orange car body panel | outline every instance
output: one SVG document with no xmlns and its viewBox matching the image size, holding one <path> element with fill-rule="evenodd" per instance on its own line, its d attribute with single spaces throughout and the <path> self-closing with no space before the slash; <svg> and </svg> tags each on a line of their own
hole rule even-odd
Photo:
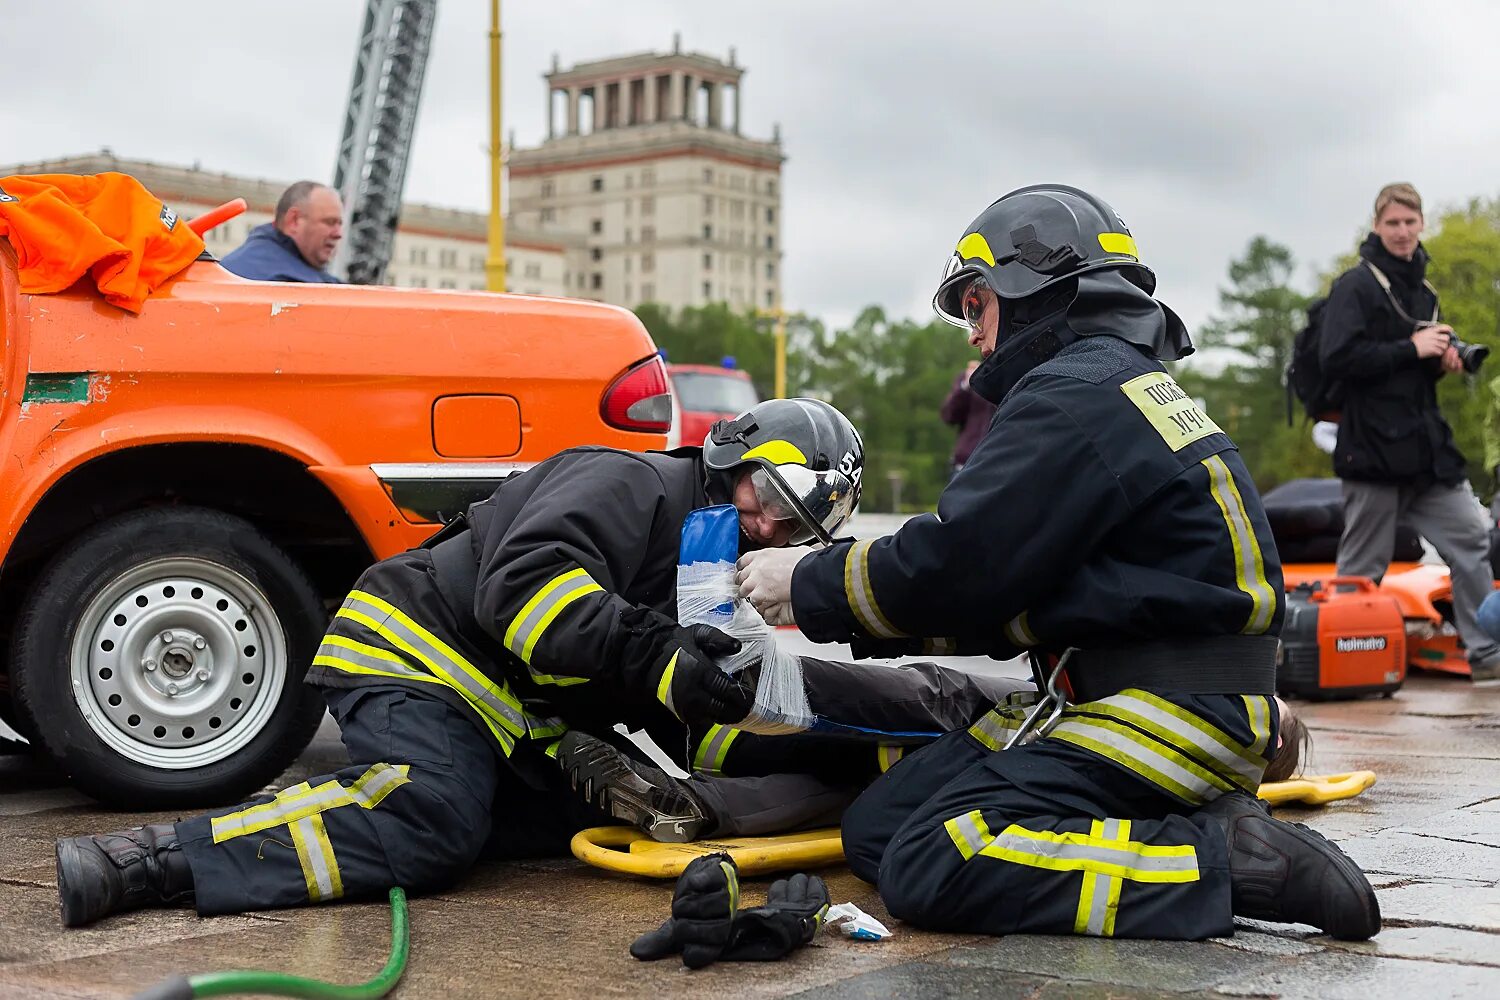
<svg viewBox="0 0 1500 1000">
<path fill-rule="evenodd" d="M 574 300 L 468 292 L 246 281 L 205 260 L 194 263 L 155 292 L 137 317 L 107 305 L 86 281 L 60 294 L 26 295 L 17 290 L 14 253 L 0 240 L 0 462 L 5 470 L 0 499 L 0 564 L 31 512 L 56 482 L 89 461 L 128 448 L 159 443 L 219 442 L 255 445 L 296 459 L 336 495 L 377 559 L 399 552 L 432 533 L 434 524 L 403 513 L 371 466 L 503 460 L 523 467 L 574 445 L 590 443 L 640 450 L 664 447 L 666 435 L 619 430 L 604 423 L 599 402 L 605 390 L 625 369 L 655 354 L 654 344 L 635 316 L 621 308 Z M 26 399 L 28 378 L 57 378 L 78 388 L 72 399 Z M 492 428 L 468 422 L 496 418 Z"/>
</svg>

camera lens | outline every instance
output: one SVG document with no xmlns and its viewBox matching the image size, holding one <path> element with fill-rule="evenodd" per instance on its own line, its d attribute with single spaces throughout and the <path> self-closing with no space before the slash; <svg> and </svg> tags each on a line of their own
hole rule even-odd
<svg viewBox="0 0 1500 1000">
<path fill-rule="evenodd" d="M 1471 374 L 1477 372 L 1489 354 L 1491 349 L 1486 345 L 1460 343 L 1457 348 L 1463 369 Z"/>
</svg>

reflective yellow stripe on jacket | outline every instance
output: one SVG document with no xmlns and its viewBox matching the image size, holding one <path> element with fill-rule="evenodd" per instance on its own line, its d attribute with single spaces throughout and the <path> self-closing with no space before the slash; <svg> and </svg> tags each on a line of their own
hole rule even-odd
<svg viewBox="0 0 1500 1000">
<path fill-rule="evenodd" d="M 855 541 L 848 550 L 845 565 L 845 578 L 846 598 L 853 614 L 868 634 L 879 638 L 900 638 L 906 635 L 893 626 L 879 607 L 869 578 L 868 556 L 872 541 Z"/>
<path fill-rule="evenodd" d="M 741 731 L 729 726 L 716 724 L 711 726 L 700 742 L 694 755 L 692 770 L 716 775 L 721 773 L 730 747 Z"/>
<path fill-rule="evenodd" d="M 477 711 L 508 756 L 517 738 L 528 735 L 527 715 L 507 684 L 494 682 L 457 651 L 399 609 L 377 596 L 352 590 L 335 617 L 359 624 L 389 645 L 389 651 L 338 636 L 326 636 L 315 662 L 330 668 L 368 674 L 377 674 L 418 681 L 424 673 L 454 690 Z M 382 652 L 400 654 L 394 658 Z"/>
<path fill-rule="evenodd" d="M 583 568 L 577 568 L 558 575 L 540 587 L 510 622 L 504 637 L 504 646 L 530 668 L 536 645 L 563 610 L 575 601 L 589 594 L 602 592 L 603 588 L 592 579 Z M 540 683 L 563 686 L 585 682 L 587 678 L 543 674 L 533 670 L 532 677 Z"/>
<path fill-rule="evenodd" d="M 1201 805 L 1235 788 L 1255 793 L 1267 761 L 1252 749 L 1269 745 L 1269 707 L 1265 696 L 1246 696 L 1247 719 L 1252 731 L 1252 747 L 1246 747 L 1212 723 L 1147 691 L 1128 689 L 1107 698 L 1074 706 L 1066 711 L 1063 719 L 1048 735 L 1104 756 L 1132 771 L 1190 805 Z"/>
<path fill-rule="evenodd" d="M 1231 471 L 1221 457 L 1214 455 L 1201 461 L 1209 475 L 1210 491 L 1224 518 L 1234 554 L 1237 587 L 1252 599 L 1251 613 L 1241 631 L 1246 634 L 1263 634 L 1269 629 L 1276 611 L 1276 595 L 1266 578 L 1264 559 L 1250 519 Z"/>
</svg>

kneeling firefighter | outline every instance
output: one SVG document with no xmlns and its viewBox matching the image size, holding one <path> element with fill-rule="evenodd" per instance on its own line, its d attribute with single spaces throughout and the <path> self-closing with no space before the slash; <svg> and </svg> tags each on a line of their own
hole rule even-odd
<svg viewBox="0 0 1500 1000">
<path fill-rule="evenodd" d="M 1233 915 L 1314 925 L 1339 938 L 1368 939 L 1381 926 L 1377 901 L 1362 871 L 1335 846 L 1309 830 L 1274 820 L 1254 796 L 1283 724 L 1274 692 L 1276 641 L 1285 605 L 1280 565 L 1259 496 L 1231 440 L 1162 367 L 1192 351 L 1181 321 L 1152 296 L 1156 283 L 1127 228 L 1105 202 L 1073 187 L 1042 185 L 1015 190 L 990 205 L 962 234 L 935 295 L 938 315 L 964 329 L 983 357 L 969 384 L 999 406 L 991 430 L 940 498 L 937 516 L 917 516 L 887 539 L 841 543 L 813 553 L 753 551 L 740 559 L 740 593 L 818 641 L 851 642 L 870 655 L 896 656 L 922 637 L 947 637 L 958 650 L 1006 658 L 1028 652 L 1040 666 L 1064 656 L 1072 703 L 1043 737 L 1002 750 L 1020 726 L 1020 712 L 1009 704 L 905 758 L 874 782 L 844 815 L 843 845 L 854 872 L 877 885 L 892 914 L 928 929 L 1196 939 L 1233 933 Z"/>
<path fill-rule="evenodd" d="M 680 840 L 704 830 L 758 832 L 832 822 L 879 766 L 875 748 L 864 748 L 863 775 L 843 775 L 835 788 L 816 775 L 783 773 L 785 756 L 755 768 L 756 753 L 777 743 L 727 729 L 750 711 L 752 691 L 717 668 L 713 657 L 736 651 L 739 642 L 708 626 L 680 627 L 675 619 L 676 566 L 682 522 L 693 509 L 724 502 L 738 508 L 743 547 L 778 546 L 806 538 L 831 539 L 854 509 L 864 449 L 853 426 L 833 407 L 814 400 L 773 400 L 758 405 L 735 421 L 730 459 L 706 462 L 699 448 L 644 454 L 592 447 L 568 450 L 510 479 L 421 547 L 383 560 L 363 573 L 336 614 L 306 679 L 324 692 L 352 765 L 259 799 L 179 822 L 57 842 L 62 921 L 74 927 L 126 908 L 191 902 L 205 915 L 382 895 L 395 885 L 417 894 L 452 884 L 485 851 L 501 858 L 563 853 L 576 830 L 610 820 L 571 790 L 557 759 L 560 737 L 575 725 L 610 737 L 617 722 L 643 729 L 685 769 L 711 745 L 713 769 L 743 777 L 695 777 L 643 796 L 604 799 L 608 811 Z M 978 684 L 954 682 L 932 712 L 968 724 L 994 697 Z M 912 670 L 906 692 L 927 692 L 940 676 Z"/>
</svg>

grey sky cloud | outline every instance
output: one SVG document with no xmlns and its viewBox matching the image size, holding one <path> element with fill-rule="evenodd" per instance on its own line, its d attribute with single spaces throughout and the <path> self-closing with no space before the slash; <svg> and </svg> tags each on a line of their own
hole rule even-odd
<svg viewBox="0 0 1500 1000">
<path fill-rule="evenodd" d="M 764 138 L 780 123 L 788 157 L 783 184 L 786 304 L 842 324 L 871 302 L 924 321 L 941 264 L 968 221 L 1004 190 L 1047 179 L 1090 187 L 1120 210 L 1159 277 L 1159 293 L 1195 327 L 1213 310 L 1228 261 L 1258 232 L 1293 248 L 1306 286 L 1362 234 L 1376 189 L 1395 178 L 1416 182 L 1434 210 L 1496 192 L 1500 64 L 1489 51 L 1500 30 L 1500 5 L 1474 0 L 1419 5 L 1393 0 L 1343 0 L 1225 5 L 1143 0 L 1128 4 L 1064 0 L 1047 3 L 763 0 L 753 5 L 674 0 L 510 2 L 504 4 L 506 128 L 525 146 L 545 135 L 543 74 L 556 53 L 564 64 L 638 51 L 666 51 L 679 31 L 685 48 L 724 57 L 732 47 L 744 67 L 745 131 Z M 251 5 L 162 0 L 142 4 L 75 0 L 51 5 L 1 7 L 0 161 L 38 160 L 111 146 L 118 154 L 280 179 L 330 178 L 363 5 L 359 0 L 265 0 Z M 407 191 L 408 198 L 483 210 L 486 196 L 487 5 L 479 0 L 442 0 Z"/>
</svg>

